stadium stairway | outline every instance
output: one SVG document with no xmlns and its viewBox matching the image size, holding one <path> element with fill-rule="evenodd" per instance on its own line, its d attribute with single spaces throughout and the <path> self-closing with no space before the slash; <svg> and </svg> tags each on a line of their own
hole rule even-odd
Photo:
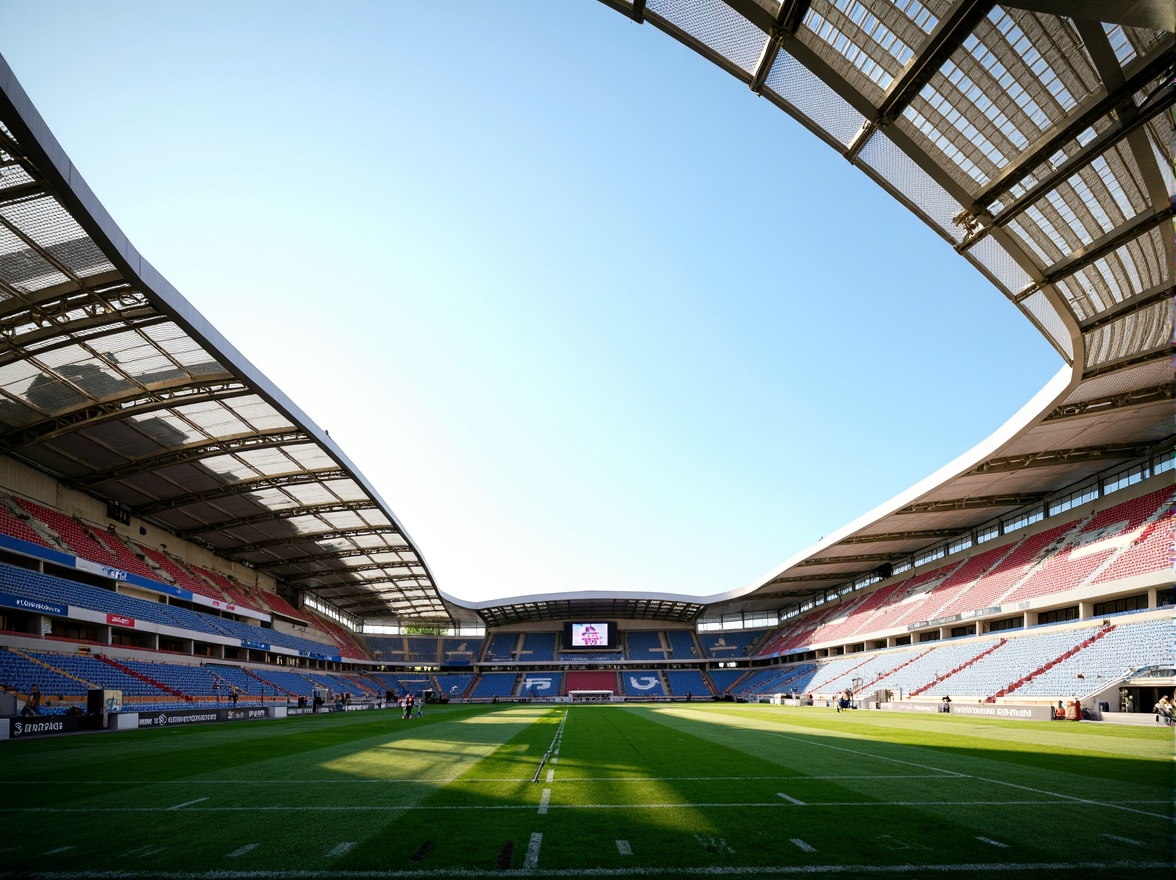
<svg viewBox="0 0 1176 880">
<path fill-rule="evenodd" d="M 1004 697 L 1014 692 L 1038 676 L 1048 671 L 1104 637 L 1116 629 L 1115 625 L 1109 624 L 1075 646 L 1026 675 L 1003 688 L 988 698 L 985 702 L 994 702 L 996 698 Z"/>
<path fill-rule="evenodd" d="M 97 654 L 95 659 L 118 670 L 123 673 L 140 680 L 158 689 L 175 697 L 191 702 L 193 698 L 177 689 L 163 683 L 117 661 L 105 654 Z"/>
<path fill-rule="evenodd" d="M 299 695 L 287 689 L 282 687 L 263 677 L 253 670 L 243 668 L 243 672 L 258 681 L 263 685 L 273 688 L 277 692 L 283 693 L 289 697 L 298 697 Z"/>
<path fill-rule="evenodd" d="M 966 668 L 973 665 L 1007 644 L 1008 639 L 1002 638 L 995 644 L 990 646 L 975 656 L 969 659 L 924 685 L 909 692 L 908 697 L 918 696 L 936 686 Z"/>
<path fill-rule="evenodd" d="M 823 692 L 823 688 L 832 681 L 838 678 L 842 678 L 847 676 L 852 672 L 869 663 L 874 659 L 872 656 L 867 656 L 864 660 L 847 670 L 842 671 L 830 678 L 823 681 L 819 684 L 815 685 L 810 685 L 810 692 Z"/>
<path fill-rule="evenodd" d="M 868 693 L 870 688 L 907 666 L 930 654 L 933 649 L 929 648 L 900 664 L 880 674 L 857 689 L 852 692 L 855 694 Z"/>
</svg>

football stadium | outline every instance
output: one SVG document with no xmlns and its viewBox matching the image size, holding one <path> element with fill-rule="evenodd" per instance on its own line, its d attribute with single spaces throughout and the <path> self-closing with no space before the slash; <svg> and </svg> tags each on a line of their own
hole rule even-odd
<svg viewBox="0 0 1176 880">
<path fill-rule="evenodd" d="M 321 393 L 340 400 L 380 435 L 391 402 L 422 418 L 445 406 L 396 360 L 368 386 L 273 381 L 248 359 L 253 348 L 300 337 L 273 307 L 270 327 L 249 318 L 229 338 L 127 236 L 110 204 L 134 204 L 118 184 L 92 188 L 61 130 L 96 129 L 116 168 L 135 138 L 80 99 L 75 122 L 35 105 L 15 59 L 50 47 L 0 44 L 0 481 L 0 878 L 145 878 L 891 876 L 1170 877 L 1173 866 L 1176 447 L 1171 321 L 1176 267 L 1176 7 L 1168 0 L 600 0 L 571 12 L 523 3 L 460 11 L 440 29 L 452 66 L 505 38 L 490 25 L 501 14 L 543 61 L 624 70 L 643 52 L 678 88 L 698 129 L 724 129 L 726 105 L 849 169 L 845 225 L 794 242 L 758 221 L 727 238 L 706 196 L 746 176 L 767 201 L 794 187 L 843 185 L 809 154 L 757 141 L 682 178 L 657 171 L 676 160 L 627 150 L 628 130 L 605 131 L 621 152 L 580 165 L 588 190 L 611 177 L 633 227 L 605 229 L 617 252 L 571 241 L 617 277 L 639 272 L 632 253 L 674 279 L 764 257 L 780 276 L 817 272 L 825 289 L 809 298 L 770 290 L 802 335 L 868 380 L 876 347 L 910 348 L 922 373 L 948 372 L 955 346 L 993 352 L 976 383 L 1004 390 L 1002 424 L 950 450 L 949 463 L 922 452 L 914 482 L 880 505 L 838 475 L 886 471 L 886 456 L 784 463 L 801 488 L 782 502 L 822 537 L 790 535 L 764 571 L 744 578 L 743 546 L 717 530 L 744 502 L 720 497 L 661 578 L 624 564 L 624 497 L 595 550 L 602 575 L 547 590 L 529 571 L 510 508 L 537 504 L 505 492 L 466 557 L 524 589 L 483 588 L 448 562 L 447 534 L 356 431 L 329 433 L 301 408 Z M 929 316 L 905 338 L 811 311 L 845 309 L 837 291 L 943 273 L 942 297 L 957 296 L 957 268 L 1043 352 L 1053 374 L 1028 400 L 1007 398 L 1027 374 L 980 315 L 948 330 Z M 365 185 L 328 124 L 300 142 L 302 172 L 281 182 L 322 214 L 320 271 L 339 282 L 321 322 L 365 320 L 345 307 L 349 264 L 392 262 L 369 241 L 331 252 L 333 199 Z M 663 266 L 623 199 L 635 165 L 708 243 L 685 270 Z M 916 444 L 920 416 L 970 426 L 971 386 L 917 400 L 890 398 L 876 390 L 893 417 L 858 427 L 860 444 Z M 239 243 L 241 263 L 229 308 L 260 316 L 284 294 L 266 286 L 263 239 Z M 151 210 L 151 233 L 179 253 L 207 248 L 184 203 Z M 874 279 L 821 262 L 876 231 L 897 236 Z M 228 166 L 249 140 L 211 118 L 201 150 Z M 289 340 L 288 355 L 321 375 L 366 351 L 306 351 Z M 423 456 L 394 464 L 426 488 L 463 484 Z M 607 110 L 643 84 L 604 76 L 582 93 Z M 403 40 L 424 42 L 407 4 L 373 5 Z M 306 102 L 350 108 L 325 63 Z M 822 414 L 797 412 L 794 424 L 833 451 L 835 430 Z M 831 365 L 786 380 L 817 387 L 842 410 Z M 282 212 L 261 184 L 224 213 Z M 849 520 L 825 521 L 824 497 L 848 494 Z M 491 110 L 532 138 L 545 135 L 501 104 Z M 322 36 L 365 31 L 359 16 L 322 26 Z M 138 194 L 141 161 L 123 160 L 122 185 Z M 684 487 L 710 479 L 703 463 L 672 475 Z M 715 289 L 738 320 L 742 292 Z M 441 121 L 420 148 L 444 153 Z M 427 88 L 424 73 L 388 102 Z M 634 139 L 651 120 L 629 112 Z M 579 456 L 573 437 L 551 455 Z M 684 368 L 675 383 L 707 381 Z"/>
</svg>

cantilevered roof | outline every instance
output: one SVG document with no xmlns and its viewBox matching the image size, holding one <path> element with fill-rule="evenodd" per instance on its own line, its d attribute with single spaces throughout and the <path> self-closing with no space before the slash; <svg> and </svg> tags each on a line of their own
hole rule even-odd
<svg viewBox="0 0 1176 880">
<path fill-rule="evenodd" d="M 74 169 L 4 62 L 0 59 L 0 380 L 0 451 L 101 499 L 122 504 L 134 515 L 295 586 L 310 589 L 348 611 L 443 621 L 448 615 L 420 552 L 394 514 L 337 446 L 235 349 L 134 250 Z"/>
<path fill-rule="evenodd" d="M 1116 465 L 1172 453 L 1174 425 L 1173 382 L 1170 344 L 1173 288 L 1173 138 L 1175 6 L 1169 2 L 1104 3 L 1025 0 L 1010 4 L 953 0 L 601 0 L 607 5 L 682 42 L 809 129 L 907 207 L 979 271 L 1039 330 L 1067 364 L 1057 377 L 998 432 L 925 480 L 744 588 L 706 598 L 712 613 L 779 609 L 915 555 Z M 1000 363 L 976 381 L 993 382 L 1017 364 Z M 879 272 L 902 272 L 901 254 Z M 942 408 L 967 405 L 966 394 Z"/>
</svg>

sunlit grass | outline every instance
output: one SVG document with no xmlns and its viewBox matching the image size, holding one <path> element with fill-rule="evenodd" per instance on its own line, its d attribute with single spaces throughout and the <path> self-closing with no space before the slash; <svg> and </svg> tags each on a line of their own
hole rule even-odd
<svg viewBox="0 0 1176 880">
<path fill-rule="evenodd" d="M 391 710 L 197 728 L 6 743 L 0 749 L 0 876 L 34 869 L 74 880 L 82 869 L 139 879 L 167 872 L 216 872 L 227 880 L 302 871 L 320 877 L 411 871 L 438 876 L 521 867 L 535 835 L 542 834 L 538 866 L 542 870 L 642 871 L 666 876 L 692 869 L 844 871 L 855 866 L 951 866 L 952 876 L 986 877 L 984 866 L 1010 865 L 1041 880 L 1062 874 L 1034 866 L 1075 863 L 1089 876 L 1166 877 L 1172 789 L 1172 737 L 1163 729 L 998 721 L 721 704 L 550 707 L 530 705 L 428 707 L 425 718 L 407 721 Z M 562 737 L 540 770 L 558 730 Z"/>
</svg>

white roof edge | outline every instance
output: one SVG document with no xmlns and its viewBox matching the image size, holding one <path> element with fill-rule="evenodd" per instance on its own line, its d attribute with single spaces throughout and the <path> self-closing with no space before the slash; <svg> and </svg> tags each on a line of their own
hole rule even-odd
<svg viewBox="0 0 1176 880">
<path fill-rule="evenodd" d="M 1038 392 L 1009 419 L 987 438 L 922 480 L 795 555 L 753 582 L 725 593 L 702 597 L 697 600 L 708 604 L 728 601 L 746 596 L 801 561 L 837 543 L 856 532 L 910 504 L 934 489 L 965 473 L 995 455 L 998 450 L 1035 425 L 1070 394 L 1081 383 L 1081 370 L 1066 364 Z"/>
</svg>

